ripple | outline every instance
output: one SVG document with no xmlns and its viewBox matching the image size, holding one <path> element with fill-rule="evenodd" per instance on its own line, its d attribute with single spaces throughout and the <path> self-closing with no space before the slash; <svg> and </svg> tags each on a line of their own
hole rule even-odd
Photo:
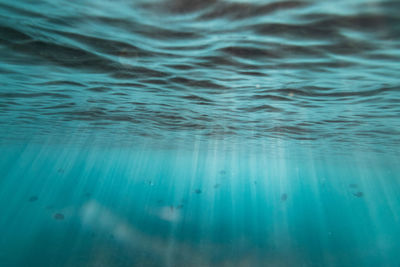
<svg viewBox="0 0 400 267">
<path fill-rule="evenodd" d="M 361 144 L 372 147 L 378 145 L 388 149 L 399 144 L 400 110 L 397 104 L 400 99 L 399 31 L 400 19 L 394 11 L 398 4 L 394 1 L 370 1 L 368 5 L 357 2 L 338 1 L 334 7 L 328 4 L 310 1 L 274 1 L 270 2 L 206 0 L 143 1 L 107 3 L 74 3 L 61 0 L 56 4 L 43 0 L 34 5 L 27 1 L 0 3 L 0 76 L 0 112 L 1 136 L 3 140 L 36 136 L 62 136 L 69 132 L 83 132 L 96 135 L 105 142 L 111 138 L 129 140 L 144 138 L 155 140 L 190 142 L 194 140 L 224 140 L 232 143 L 250 141 L 257 145 L 267 143 L 273 144 L 278 139 L 287 142 L 301 142 L 310 146 L 330 142 L 335 147 L 340 144 Z"/>
</svg>

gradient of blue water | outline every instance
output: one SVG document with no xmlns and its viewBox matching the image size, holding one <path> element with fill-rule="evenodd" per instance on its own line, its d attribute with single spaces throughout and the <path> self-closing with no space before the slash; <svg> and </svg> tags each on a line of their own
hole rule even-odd
<svg viewBox="0 0 400 267">
<path fill-rule="evenodd" d="M 399 190 L 400 112 L 400 22 L 398 1 L 338 1 L 334 3 L 311 1 L 226 1 L 222 0 L 110 1 L 87 0 L 83 1 L 0 1 L 0 266 L 319 266 L 400 266 Z"/>
<path fill-rule="evenodd" d="M 399 246 L 399 169 L 397 159 L 377 158 L 375 154 L 323 159 L 310 158 L 270 157 L 266 154 L 222 153 L 215 151 L 164 151 L 105 148 L 70 148 L 57 145 L 5 147 L 1 150 L 8 155 L 1 159 L 0 203 L 2 214 L 0 221 L 2 232 L 0 244 L 2 266 L 244 266 L 397 266 Z M 64 220 L 54 220 L 55 213 L 64 214 Z M 37 196 L 38 200 L 30 203 L 30 196 Z M 360 197 L 356 196 L 357 191 L 364 194 Z"/>
</svg>

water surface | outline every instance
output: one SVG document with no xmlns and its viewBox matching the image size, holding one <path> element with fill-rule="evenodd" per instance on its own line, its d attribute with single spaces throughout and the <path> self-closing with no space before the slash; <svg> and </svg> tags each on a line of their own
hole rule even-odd
<svg viewBox="0 0 400 267">
<path fill-rule="evenodd" d="M 0 266 L 399 266 L 399 224 L 400 78 L 400 21 L 398 1 L 367 0 L 324 2 L 319 1 L 137 0 L 98 1 L 30 0 L 0 2 Z"/>
</svg>

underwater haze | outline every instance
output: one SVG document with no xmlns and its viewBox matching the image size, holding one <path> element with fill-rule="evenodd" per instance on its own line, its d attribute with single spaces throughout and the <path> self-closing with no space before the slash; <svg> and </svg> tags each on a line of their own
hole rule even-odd
<svg viewBox="0 0 400 267">
<path fill-rule="evenodd" d="M 282 1 L 242 0 L 20 0 L 16 1 L 0 0 L 0 267 L 48 266 L 52 267 L 117 266 L 183 267 L 190 266 L 305 266 L 400 266 L 400 2 L 395 0 Z"/>
</svg>

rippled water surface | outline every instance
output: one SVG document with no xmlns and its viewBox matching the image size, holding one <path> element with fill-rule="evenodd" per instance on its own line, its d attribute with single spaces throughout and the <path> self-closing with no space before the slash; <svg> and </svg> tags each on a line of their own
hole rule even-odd
<svg viewBox="0 0 400 267">
<path fill-rule="evenodd" d="M 169 266 L 400 266 L 399 250 L 400 172 L 400 2 L 395 0 L 308 1 L 204 0 L 96 0 L 68 1 L 64 0 L 16 1 L 0 0 L 0 266 Z"/>
<path fill-rule="evenodd" d="M 361 148 L 390 149 L 399 145 L 400 108 L 399 71 L 399 5 L 397 1 L 340 1 L 333 3 L 322 3 L 310 1 L 188 1 L 180 0 L 160 2 L 150 1 L 0 1 L 1 73 L 1 136 L 5 139 L 65 137 L 66 132 L 81 136 L 89 135 L 107 143 L 110 138 L 130 143 L 143 138 L 162 140 L 170 139 L 191 142 L 195 140 L 224 140 L 230 142 L 250 141 L 272 144 L 278 141 L 302 141 L 308 145 L 328 143 L 340 146 L 357 145 Z"/>
</svg>

